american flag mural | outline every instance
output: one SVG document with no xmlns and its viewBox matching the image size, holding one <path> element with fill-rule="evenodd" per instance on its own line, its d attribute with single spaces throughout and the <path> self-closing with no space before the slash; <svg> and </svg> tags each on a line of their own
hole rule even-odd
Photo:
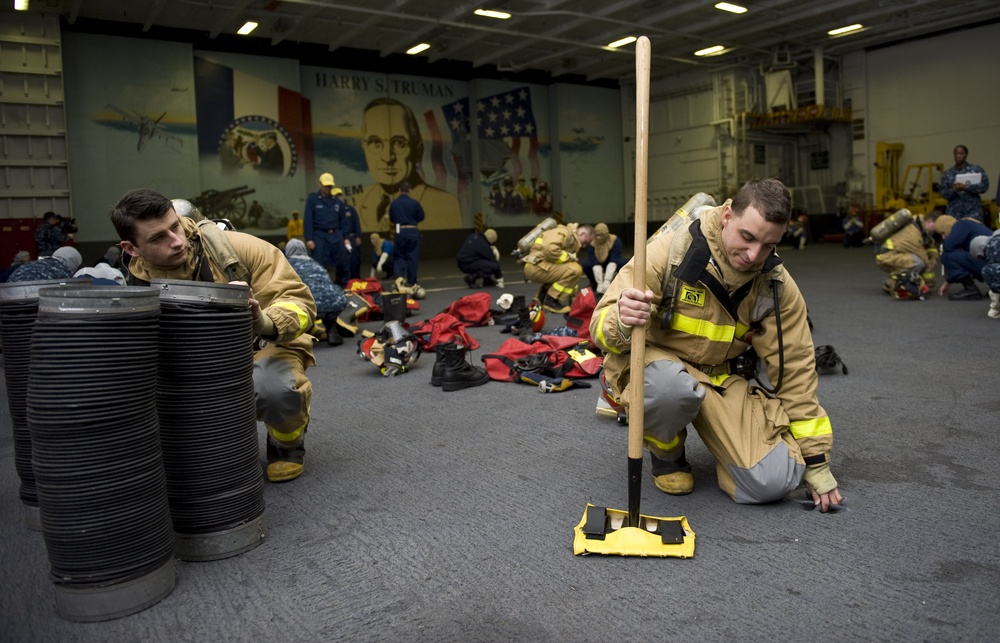
<svg viewBox="0 0 1000 643">
<path fill-rule="evenodd" d="M 504 142 L 509 152 L 509 173 L 515 178 L 523 174 L 526 178 L 539 177 L 538 132 L 532 107 L 530 89 L 526 86 L 478 99 L 476 106 L 476 128 L 478 139 Z M 489 158 L 484 155 L 484 175 L 491 169 L 495 169 L 498 174 L 503 167 L 489 168 Z M 496 165 L 507 166 L 502 161 Z"/>
<path fill-rule="evenodd" d="M 425 141 L 425 148 L 429 147 L 431 168 L 423 168 L 424 180 L 431 185 L 456 195 L 461 203 L 467 203 L 472 168 L 471 155 L 471 144 L 469 140 L 469 98 L 462 98 L 424 112 L 424 117 L 429 139 Z"/>
</svg>

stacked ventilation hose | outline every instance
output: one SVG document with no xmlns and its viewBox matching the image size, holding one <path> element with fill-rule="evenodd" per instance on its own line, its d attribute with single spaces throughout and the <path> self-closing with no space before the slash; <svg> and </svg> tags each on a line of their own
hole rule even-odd
<svg viewBox="0 0 1000 643">
<path fill-rule="evenodd" d="M 156 392 L 162 448 L 170 509 L 177 540 L 176 554 L 184 560 L 214 560 L 244 552 L 260 544 L 267 535 L 264 517 L 263 479 L 260 466 L 253 368 L 253 333 L 247 286 L 172 280 L 154 280 L 151 285 L 160 291 L 159 371 Z"/>
<path fill-rule="evenodd" d="M 46 288 L 39 291 L 38 314 L 31 337 L 31 358 L 27 387 L 27 416 L 42 525 L 59 613 L 68 620 L 97 621 L 128 615 L 152 605 L 170 593 L 175 583 L 173 556 L 175 541 L 167 496 L 155 396 L 158 362 L 159 292 L 149 287 L 91 287 L 87 288 Z"/>
<path fill-rule="evenodd" d="M 65 284 L 78 287 L 91 283 L 89 279 L 70 279 L 17 282 L 0 284 L 0 341 L 4 349 L 4 370 L 9 410 L 12 422 L 16 471 L 20 481 L 19 495 L 23 505 L 26 526 L 35 530 L 41 529 L 35 478 L 31 463 L 31 440 L 26 417 L 26 401 L 28 374 L 31 352 L 31 335 L 38 313 L 38 292 L 41 288 L 56 287 Z"/>
</svg>

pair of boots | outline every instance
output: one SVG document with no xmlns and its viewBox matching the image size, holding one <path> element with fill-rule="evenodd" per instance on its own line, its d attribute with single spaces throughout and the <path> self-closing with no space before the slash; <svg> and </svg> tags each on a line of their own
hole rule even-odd
<svg viewBox="0 0 1000 643">
<path fill-rule="evenodd" d="M 457 342 L 448 342 L 435 346 L 436 360 L 432 369 L 431 384 L 449 392 L 483 385 L 491 380 L 485 369 L 473 365 L 466 359 L 470 351 L 467 347 Z"/>
</svg>

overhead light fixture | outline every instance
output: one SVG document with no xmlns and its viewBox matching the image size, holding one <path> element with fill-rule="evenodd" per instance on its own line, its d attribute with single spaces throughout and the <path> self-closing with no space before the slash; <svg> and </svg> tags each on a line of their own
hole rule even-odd
<svg viewBox="0 0 1000 643">
<path fill-rule="evenodd" d="M 410 55 L 415 55 L 427 50 L 432 46 L 427 43 L 421 43 L 414 46 L 407 50 L 406 49 L 406 53 Z"/>
<path fill-rule="evenodd" d="M 236 32 L 240 35 L 249 35 L 252 31 L 258 27 L 258 23 L 253 21 L 248 21 Z"/>
<path fill-rule="evenodd" d="M 511 14 L 506 12 L 492 10 L 482 9 L 475 9 L 474 14 L 479 16 L 492 18 L 505 20 L 511 18 Z"/>
<path fill-rule="evenodd" d="M 737 5 L 726 2 L 720 2 L 714 5 L 716 9 L 722 10 L 736 14 L 741 14 L 747 12 L 747 8 Z"/>
<path fill-rule="evenodd" d="M 622 46 L 636 42 L 637 38 L 634 36 L 628 36 L 608 44 L 607 47 L 612 49 L 622 47 Z"/>
<path fill-rule="evenodd" d="M 693 53 L 696 56 L 709 56 L 718 55 L 725 52 L 726 48 L 721 45 L 716 45 L 714 46 L 699 50 Z"/>
<path fill-rule="evenodd" d="M 29 0 L 14 0 L 14 10 L 19 11 L 27 11 L 29 7 Z"/>
<path fill-rule="evenodd" d="M 826 33 L 831 36 L 838 36 L 842 35 L 863 29 L 863 25 L 856 23 L 851 25 L 831 30 Z"/>
</svg>

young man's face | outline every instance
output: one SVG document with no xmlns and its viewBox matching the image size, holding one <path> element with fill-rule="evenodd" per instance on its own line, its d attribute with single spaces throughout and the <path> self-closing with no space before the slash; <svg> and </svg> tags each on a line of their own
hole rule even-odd
<svg viewBox="0 0 1000 643">
<path fill-rule="evenodd" d="M 136 221 L 134 242 L 123 240 L 120 244 L 123 250 L 131 256 L 141 258 L 155 266 L 169 269 L 178 267 L 184 264 L 187 258 L 188 243 L 184 229 L 176 212 L 172 208 L 158 219 Z"/>
<path fill-rule="evenodd" d="M 967 152 L 963 147 L 959 146 L 954 149 L 953 154 L 956 167 L 957 166 L 961 166 L 966 162 Z"/>
<path fill-rule="evenodd" d="M 576 232 L 577 237 L 582 248 L 588 247 L 592 242 L 594 238 L 593 232 L 587 229 L 582 228 L 578 228 Z"/>
<path fill-rule="evenodd" d="M 764 260 L 782 239 L 786 228 L 784 224 L 768 222 L 753 205 L 749 206 L 740 214 L 735 213 L 728 204 L 724 210 L 722 217 L 723 228 L 721 238 L 722 246 L 731 265 L 739 271 L 747 271 Z"/>
<path fill-rule="evenodd" d="M 377 182 L 385 186 L 394 186 L 406 179 L 414 168 L 411 158 L 413 152 L 410 140 L 404 108 L 392 105 L 380 105 L 370 109 L 364 116 L 363 138 L 362 142 L 369 171 Z"/>
</svg>

